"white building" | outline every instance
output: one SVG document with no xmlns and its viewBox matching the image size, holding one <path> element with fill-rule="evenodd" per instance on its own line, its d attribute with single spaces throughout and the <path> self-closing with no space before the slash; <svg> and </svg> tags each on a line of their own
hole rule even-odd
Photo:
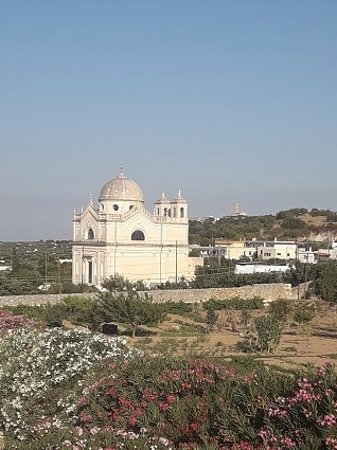
<svg viewBox="0 0 337 450">
<path fill-rule="evenodd" d="M 298 251 L 298 261 L 302 263 L 308 263 L 312 264 L 317 263 L 318 257 L 318 252 L 313 252 L 311 246 L 308 251 L 304 248 L 299 248 Z"/>
<path fill-rule="evenodd" d="M 291 269 L 292 267 L 293 266 L 285 265 L 262 265 L 250 264 L 240 265 L 240 264 L 235 266 L 235 273 L 238 274 L 245 274 L 266 273 L 284 273 Z"/>
<path fill-rule="evenodd" d="M 265 242 L 261 245 L 256 247 L 257 253 L 257 258 L 261 260 L 279 259 L 283 259 L 287 260 L 292 259 L 297 259 L 297 249 L 298 247 L 296 241 L 278 241 L 276 237 L 275 240 L 271 242 Z"/>
<path fill-rule="evenodd" d="M 179 192 L 177 198 L 172 201 L 167 200 L 164 193 L 157 202 L 156 200 L 153 215 L 144 208 L 143 194 L 137 183 L 121 174 L 104 184 L 102 188 L 98 200 L 100 206 L 96 209 L 91 198 L 87 207 L 80 213 L 74 212 L 73 223 L 72 280 L 74 284 L 84 283 L 99 285 L 107 277 L 119 274 L 133 281 L 142 280 L 148 284 L 179 280 L 182 276 L 190 280 L 194 275 L 195 267 L 202 264 L 202 258 L 195 258 L 189 257 L 188 233 L 188 205 Z"/>
</svg>

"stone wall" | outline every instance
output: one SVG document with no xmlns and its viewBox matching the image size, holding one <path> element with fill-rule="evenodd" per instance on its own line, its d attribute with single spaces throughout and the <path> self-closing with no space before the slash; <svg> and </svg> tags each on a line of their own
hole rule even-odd
<svg viewBox="0 0 337 450">
<path fill-rule="evenodd" d="M 269 301 L 273 301 L 280 298 L 292 300 L 297 298 L 297 293 L 294 292 L 290 284 L 283 284 L 262 284 L 252 285 L 234 288 L 219 288 L 197 289 L 191 289 L 167 291 L 153 291 L 152 295 L 155 301 L 160 302 L 172 301 L 177 302 L 182 301 L 188 303 L 208 301 L 210 298 L 224 300 L 236 297 L 244 298 L 245 299 L 257 296 Z"/>
<path fill-rule="evenodd" d="M 281 298 L 291 300 L 296 300 L 298 295 L 297 288 L 292 288 L 290 284 L 262 284 L 252 285 L 235 288 L 220 288 L 198 289 L 170 290 L 155 290 L 147 292 L 157 302 L 165 302 L 170 301 L 177 302 L 181 301 L 186 303 L 201 302 L 207 301 L 211 298 L 222 300 L 230 299 L 234 297 L 249 298 L 256 296 L 261 297 L 269 301 L 273 301 Z M 70 295 L 77 296 L 93 297 L 97 294 L 45 294 L 14 296 L 4 296 L 0 297 L 0 307 L 7 305 L 13 306 L 18 304 L 37 305 L 48 304 L 46 303 L 54 304 L 60 301 L 64 298 Z"/>
<path fill-rule="evenodd" d="M 77 294 L 44 294 L 26 295 L 4 296 L 0 296 L 0 308 L 6 305 L 10 306 L 14 306 L 20 304 L 32 305 L 55 304 L 59 302 L 64 298 L 70 296 L 78 296 L 93 297 L 95 294 L 86 293 L 84 294 L 81 293 Z"/>
</svg>

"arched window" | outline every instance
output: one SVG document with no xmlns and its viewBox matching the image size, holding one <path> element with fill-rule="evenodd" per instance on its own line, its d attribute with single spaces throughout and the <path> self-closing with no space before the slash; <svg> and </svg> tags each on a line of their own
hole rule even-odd
<svg viewBox="0 0 337 450">
<path fill-rule="evenodd" d="M 92 229 L 90 227 L 88 230 L 88 240 L 93 240 L 94 238 L 94 233 Z"/>
<path fill-rule="evenodd" d="M 131 236 L 131 240 L 145 240 L 145 236 L 143 232 L 141 230 L 137 230 L 133 232 Z"/>
<path fill-rule="evenodd" d="M 168 214 L 168 209 L 166 208 L 164 208 L 164 216 L 165 218 Z"/>
<path fill-rule="evenodd" d="M 180 217 L 183 218 L 184 216 L 184 209 L 182 206 L 180 209 Z"/>
<path fill-rule="evenodd" d="M 114 204 L 113 207 L 114 211 L 118 211 L 119 210 L 119 206 L 116 204 Z"/>
<path fill-rule="evenodd" d="M 176 217 L 176 207 L 174 207 L 173 210 L 173 217 Z"/>
</svg>

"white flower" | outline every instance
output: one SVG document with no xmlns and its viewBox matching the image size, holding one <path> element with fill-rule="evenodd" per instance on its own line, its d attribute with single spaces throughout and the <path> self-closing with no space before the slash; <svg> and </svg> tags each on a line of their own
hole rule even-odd
<svg viewBox="0 0 337 450">
<path fill-rule="evenodd" d="M 19 329 L 9 333 L 0 342 L 0 391 L 2 395 L 0 399 L 0 420 L 5 430 L 14 433 L 18 438 L 22 439 L 27 431 L 31 429 L 29 413 L 27 406 L 33 399 L 45 399 L 50 389 L 67 381 L 72 378 L 82 376 L 95 362 L 108 357 L 121 357 L 126 360 L 131 357 L 135 352 L 126 346 L 126 339 L 122 338 L 111 339 L 100 335 L 94 335 L 86 331 L 66 331 L 56 328 L 42 332 L 32 329 Z M 76 405 L 72 402 L 59 400 L 57 405 L 63 408 L 70 417 L 76 409 Z M 56 420 L 53 425 L 58 428 L 63 425 Z"/>
</svg>

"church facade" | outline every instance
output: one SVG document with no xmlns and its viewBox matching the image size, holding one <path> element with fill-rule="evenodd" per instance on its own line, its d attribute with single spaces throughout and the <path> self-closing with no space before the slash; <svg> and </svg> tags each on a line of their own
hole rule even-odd
<svg viewBox="0 0 337 450">
<path fill-rule="evenodd" d="M 122 275 L 132 281 L 143 280 L 147 285 L 163 283 L 167 281 L 174 282 L 182 277 L 190 280 L 194 275 L 195 267 L 202 264 L 202 258 L 189 257 L 188 232 L 188 205 L 179 192 L 176 199 L 170 202 L 163 193 L 161 198 L 155 202 L 152 214 L 145 209 L 143 194 L 137 183 L 127 177 L 121 172 L 118 176 L 107 182 L 102 188 L 98 199 L 99 207 L 96 209 L 91 198 L 88 206 L 79 213 L 74 212 L 73 219 L 72 280 L 74 284 L 82 283 L 100 285 L 105 278 L 116 275 Z"/>
</svg>

